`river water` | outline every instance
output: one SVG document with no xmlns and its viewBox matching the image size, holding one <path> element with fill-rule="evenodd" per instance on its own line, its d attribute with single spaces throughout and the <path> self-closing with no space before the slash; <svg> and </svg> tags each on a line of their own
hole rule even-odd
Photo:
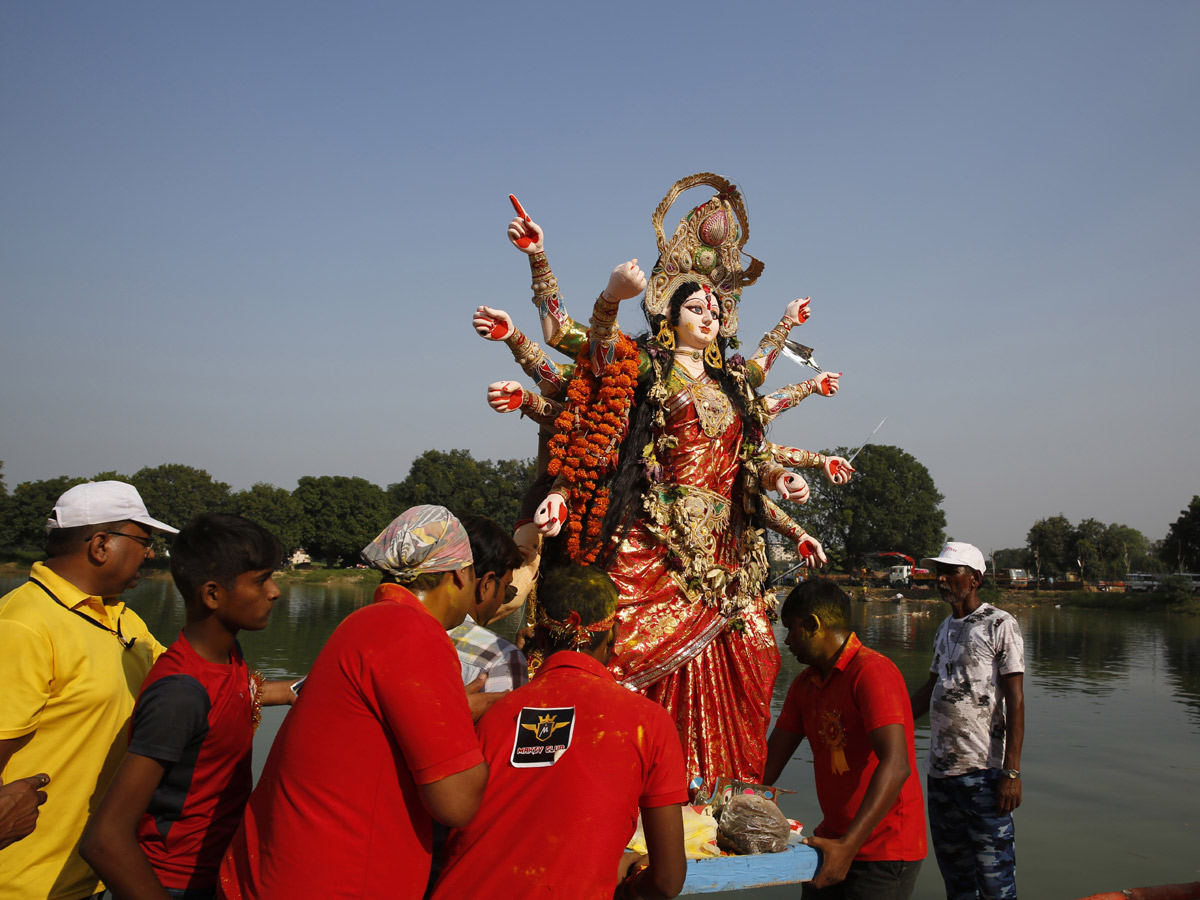
<svg viewBox="0 0 1200 900">
<path fill-rule="evenodd" d="M 1027 724 L 1022 766 L 1023 804 L 1016 814 L 1018 883 L 1024 898 L 1070 900 L 1098 892 L 1152 884 L 1200 881 L 1200 618 L 1159 614 L 1131 614 L 1039 606 L 1012 609 L 1025 636 Z M 248 661 L 270 678 L 291 678 L 306 673 L 330 632 L 349 612 L 370 601 L 371 588 L 351 584 L 317 585 L 280 580 L 283 593 L 265 631 L 241 635 Z M 863 643 L 892 657 L 912 689 L 927 678 L 934 632 L 948 608 L 939 602 L 854 603 L 855 627 Z M 168 580 L 149 577 L 126 599 L 165 644 L 175 638 L 183 620 L 181 601 Z M 780 801 L 786 814 L 803 822 L 809 832 L 820 822 L 807 743 L 785 771 L 779 786 L 796 792 Z M 286 709 L 266 709 L 255 741 L 256 777 Z M 923 867 L 914 897 L 923 900 L 945 897 L 932 852 Z M 773 704 L 778 714 L 787 688 L 801 667 L 786 653 Z M 748 892 L 761 900 L 798 897 L 796 886 Z M 927 719 L 917 725 L 917 761 L 923 761 L 928 739 Z M 24 578 L 0 577 L 0 591 L 5 592 Z"/>
</svg>

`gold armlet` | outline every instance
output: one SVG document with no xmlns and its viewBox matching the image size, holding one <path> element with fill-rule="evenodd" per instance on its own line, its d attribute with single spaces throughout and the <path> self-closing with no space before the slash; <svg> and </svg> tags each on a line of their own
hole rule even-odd
<svg viewBox="0 0 1200 900">
<path fill-rule="evenodd" d="M 558 285 L 544 252 L 540 252 L 529 256 L 532 280 L 533 302 L 538 306 L 547 295 L 552 296 L 558 293 Z"/>
<path fill-rule="evenodd" d="M 760 352 L 767 347 L 773 348 L 777 351 L 781 349 L 790 331 L 790 327 L 785 319 L 776 326 L 770 332 L 765 335 L 760 343 Z"/>
</svg>

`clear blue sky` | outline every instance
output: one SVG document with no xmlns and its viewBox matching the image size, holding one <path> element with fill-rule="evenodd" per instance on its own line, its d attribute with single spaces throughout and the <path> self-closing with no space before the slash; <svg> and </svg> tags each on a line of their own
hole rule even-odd
<svg viewBox="0 0 1200 900">
<path fill-rule="evenodd" d="M 0 284 L 4 317 L 0 335 L 0 454 L 7 483 L 183 461 L 241 489 L 261 480 L 291 489 L 300 475 L 357 474 L 386 487 L 426 448 L 464 448 L 488 460 L 533 455 L 530 423 L 492 413 L 482 401 L 487 382 L 522 377 L 503 348 L 475 337 L 469 315 L 480 301 L 509 309 L 524 329 L 537 332 L 526 262 L 504 239 L 513 191 L 547 232 L 547 248 L 571 310 L 583 318 L 616 262 L 656 256 L 649 214 L 677 177 L 709 169 L 738 181 L 749 204 L 751 251 L 767 268 L 742 301 L 741 339 L 752 347 L 794 297 L 812 295 L 813 319 L 795 335 L 845 379 L 836 399 L 811 398 L 775 425 L 774 440 L 810 448 L 858 444 L 886 414 L 878 440 L 904 447 L 928 467 L 944 495 L 950 533 L 988 549 L 1021 545 L 1032 521 L 1055 514 L 1129 524 L 1158 539 L 1199 489 L 1195 459 L 1200 416 L 1194 348 L 1200 327 L 1200 5 L 1194 2 L 417 4 L 265 1 L 250 3 L 7 3 L 0 6 Z M 781 360 L 769 386 L 808 376 Z M 633 307 L 621 321 L 642 328 Z"/>
</svg>

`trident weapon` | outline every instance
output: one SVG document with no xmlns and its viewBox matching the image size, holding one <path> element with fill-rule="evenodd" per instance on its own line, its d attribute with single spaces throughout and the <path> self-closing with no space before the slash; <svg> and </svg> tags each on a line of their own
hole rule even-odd
<svg viewBox="0 0 1200 900">
<path fill-rule="evenodd" d="M 874 436 L 886 421 L 887 416 L 885 416 L 859 448 L 851 456 L 847 461 L 848 463 L 852 464 L 854 460 L 869 443 Z"/>
</svg>

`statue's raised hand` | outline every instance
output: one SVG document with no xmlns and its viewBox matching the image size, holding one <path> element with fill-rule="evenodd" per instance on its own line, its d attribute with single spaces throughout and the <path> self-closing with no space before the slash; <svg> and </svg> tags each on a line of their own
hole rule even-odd
<svg viewBox="0 0 1200 900">
<path fill-rule="evenodd" d="M 832 456 L 826 458 L 823 468 L 827 479 L 832 484 L 840 486 L 849 482 L 855 470 L 845 458 Z"/>
<path fill-rule="evenodd" d="M 810 489 L 806 480 L 801 476 L 795 473 L 786 472 L 779 476 L 776 482 L 776 489 L 783 499 L 801 504 L 807 503 L 810 497 Z"/>
<path fill-rule="evenodd" d="M 564 496 L 556 492 L 548 495 L 537 508 L 533 518 L 534 523 L 542 534 L 548 537 L 556 536 L 567 519 L 568 513 L 566 502 Z"/>
<path fill-rule="evenodd" d="M 514 327 L 511 317 L 507 312 L 480 305 L 475 312 L 473 318 L 473 326 L 479 335 L 488 340 L 496 341 L 505 339 L 513 333 Z"/>
<path fill-rule="evenodd" d="M 488 386 L 487 397 L 488 403 L 495 411 L 503 413 L 514 411 L 520 407 L 524 398 L 524 390 L 518 382 L 512 381 L 494 382 Z"/>
<path fill-rule="evenodd" d="M 509 198 L 517 214 L 508 227 L 508 236 L 513 245 L 522 252 L 531 255 L 544 251 L 544 236 L 543 231 L 537 224 L 532 221 L 515 196 L 510 194 Z"/>
<path fill-rule="evenodd" d="M 785 309 L 785 318 L 789 320 L 792 326 L 803 325 L 809 317 L 810 313 L 809 307 L 810 297 L 793 300 Z"/>
<path fill-rule="evenodd" d="M 638 266 L 636 258 L 614 268 L 610 276 L 608 287 L 604 292 L 610 300 L 617 302 L 635 297 L 644 291 L 646 287 L 646 276 Z"/>
</svg>

